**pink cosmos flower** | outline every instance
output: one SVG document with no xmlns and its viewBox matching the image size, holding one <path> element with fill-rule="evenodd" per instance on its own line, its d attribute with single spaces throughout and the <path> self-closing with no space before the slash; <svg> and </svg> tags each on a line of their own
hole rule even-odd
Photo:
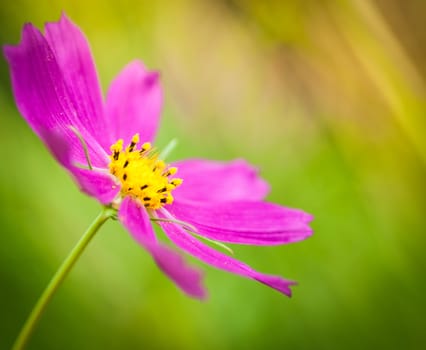
<svg viewBox="0 0 426 350">
<path fill-rule="evenodd" d="M 172 242 L 182 250 L 214 267 L 258 281 L 290 296 L 290 288 L 295 282 L 277 276 L 260 273 L 243 263 L 206 245 L 199 237 L 218 242 L 257 245 L 277 245 L 300 241 L 313 233 L 308 225 L 312 217 L 302 211 L 264 202 L 269 186 L 258 175 L 256 170 L 244 161 L 219 162 L 200 159 L 185 160 L 167 165 L 151 145 L 157 130 L 162 102 L 162 95 L 158 73 L 148 71 L 141 62 L 135 61 L 126 66 L 112 83 L 104 101 L 89 46 L 82 32 L 63 14 L 59 22 L 46 23 L 44 35 L 30 23 L 24 26 L 20 44 L 16 46 L 4 46 L 4 52 L 10 66 L 14 96 L 19 110 L 35 133 L 39 136 L 58 161 L 72 176 L 82 191 L 98 200 L 101 204 L 117 209 L 118 218 L 138 243 L 148 251 L 162 271 L 190 296 L 203 298 L 206 294 L 201 282 L 202 274 L 196 269 L 186 264 L 180 254 L 157 240 L 151 222 L 158 223 Z"/>
</svg>

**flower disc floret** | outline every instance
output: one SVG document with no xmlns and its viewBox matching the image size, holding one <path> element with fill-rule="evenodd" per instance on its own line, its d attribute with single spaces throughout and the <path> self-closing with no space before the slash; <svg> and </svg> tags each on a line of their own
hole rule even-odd
<svg viewBox="0 0 426 350">
<path fill-rule="evenodd" d="M 177 173 L 177 167 L 168 167 L 163 161 L 158 158 L 158 154 L 153 150 L 149 142 L 143 143 L 139 149 L 137 146 L 139 142 L 139 134 L 133 136 L 130 144 L 123 150 L 123 140 L 121 139 L 111 146 L 111 150 L 109 170 L 121 183 L 121 197 L 130 196 L 140 201 L 146 208 L 155 210 L 173 202 L 172 191 L 181 184 L 183 180 L 179 178 L 170 178 Z"/>
</svg>

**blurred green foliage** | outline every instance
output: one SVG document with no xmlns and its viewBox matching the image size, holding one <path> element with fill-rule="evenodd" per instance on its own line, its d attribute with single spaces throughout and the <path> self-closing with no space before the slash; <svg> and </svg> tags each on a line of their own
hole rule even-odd
<svg viewBox="0 0 426 350">
<path fill-rule="evenodd" d="M 150 68 L 161 70 L 166 102 L 158 147 L 177 136 L 180 145 L 173 154 L 174 158 L 200 157 L 226 160 L 241 156 L 258 165 L 273 188 L 270 200 L 314 213 L 315 236 L 299 244 L 277 247 L 233 247 L 237 256 L 264 272 L 280 274 L 299 281 L 290 300 L 263 286 L 204 266 L 210 299 L 201 303 L 185 297 L 159 271 L 149 257 L 116 222 L 109 222 L 99 233 L 51 303 L 31 341 L 28 349 L 358 349 L 362 348 L 423 349 L 425 342 L 425 253 L 426 73 L 425 2 L 420 0 L 340 1 L 135 1 L 41 1 L 17 0 L 0 4 L 0 43 L 18 43 L 22 24 L 29 21 L 41 27 L 45 21 L 56 21 L 63 9 L 84 31 L 90 41 L 104 89 L 126 63 L 140 57 Z M 99 209 L 97 203 L 80 193 L 65 172 L 58 166 L 17 112 L 12 96 L 7 65 L 0 60 L 0 193 L 2 201 L 0 259 L 0 348 L 8 348 L 42 289 Z"/>
</svg>

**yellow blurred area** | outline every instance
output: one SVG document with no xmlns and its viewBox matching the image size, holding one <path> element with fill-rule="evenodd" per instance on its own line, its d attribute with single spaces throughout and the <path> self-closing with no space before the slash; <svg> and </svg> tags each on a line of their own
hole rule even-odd
<svg viewBox="0 0 426 350">
<path fill-rule="evenodd" d="M 237 257 L 262 271 L 286 276 L 299 282 L 290 300 L 259 284 L 204 266 L 210 299 L 202 303 L 187 298 L 166 279 L 151 260 L 118 223 L 111 222 L 99 233 L 46 311 L 28 349 L 376 349 L 421 349 L 425 343 L 425 237 L 424 220 L 426 205 L 425 177 L 426 153 L 426 1 L 417 0 L 246 1 L 242 0 L 116 1 L 15 1 L 0 4 L 1 43 L 18 43 L 23 22 L 33 22 L 41 29 L 45 21 L 56 21 L 63 10 L 84 31 L 90 43 L 104 91 L 121 69 L 133 59 L 141 59 L 149 68 L 159 70 L 166 99 L 158 146 L 162 147 L 175 137 L 180 141 L 172 159 L 199 157 L 214 159 L 244 158 L 258 166 L 273 188 L 269 200 L 313 213 L 315 235 L 304 242 L 280 247 L 232 247 Z M 6 60 L 0 60 L 0 156 L 1 160 L 0 193 L 2 199 L 0 261 L 0 348 L 9 348 L 26 316 L 56 268 L 99 210 L 95 201 L 81 194 L 65 172 L 57 165 L 17 112 L 13 99 Z"/>
</svg>

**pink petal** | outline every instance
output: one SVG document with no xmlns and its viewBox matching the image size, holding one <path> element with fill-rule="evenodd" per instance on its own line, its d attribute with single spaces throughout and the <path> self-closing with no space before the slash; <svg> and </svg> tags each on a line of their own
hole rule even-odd
<svg viewBox="0 0 426 350">
<path fill-rule="evenodd" d="M 257 169 L 247 163 L 245 160 L 239 159 L 228 162 L 211 161 L 200 159 L 193 159 L 176 162 L 172 165 L 178 167 L 178 172 L 176 176 L 184 180 L 183 184 L 173 192 L 174 197 L 178 199 L 182 198 L 197 201 L 220 201 L 243 200 L 260 200 L 264 198 L 269 191 L 269 185 L 262 179 L 258 175 Z"/>
<path fill-rule="evenodd" d="M 128 144 L 134 134 L 139 133 L 141 142 L 151 142 L 155 136 L 159 122 L 160 114 L 162 106 L 162 91 L 159 82 L 159 76 L 157 72 L 149 72 L 140 61 L 133 61 L 125 67 L 112 83 L 107 94 L 106 105 L 106 115 L 108 127 L 110 134 L 110 145 L 122 137 L 124 144 Z"/>
<path fill-rule="evenodd" d="M 58 162 L 70 172 L 73 178 L 82 191 L 98 200 L 101 204 L 109 204 L 114 200 L 120 190 L 120 186 L 115 183 L 114 177 L 106 171 L 82 169 L 75 166 L 72 162 L 71 149 L 70 145 L 60 132 L 60 131 L 51 130 L 49 131 L 44 131 L 41 133 L 45 142 Z"/>
<path fill-rule="evenodd" d="M 248 201 L 209 203 L 202 204 L 198 202 L 180 201 L 176 200 L 173 204 L 167 206 L 167 210 L 178 219 L 193 225 L 201 235 L 214 240 L 231 243 L 261 245 L 276 245 L 290 243 L 305 239 L 312 234 L 312 230 L 307 223 L 312 220 L 312 216 L 300 210 L 287 208 L 272 203 Z"/>
<path fill-rule="evenodd" d="M 85 164 L 83 148 L 69 127 L 71 125 L 77 128 L 86 141 L 93 164 L 101 167 L 107 163 L 107 155 L 97 142 L 87 130 L 85 125 L 80 121 L 76 102 L 69 92 L 70 90 L 64 79 L 64 75 L 51 48 L 46 40 L 39 31 L 31 24 L 26 24 L 23 29 L 21 43 L 16 46 L 4 46 L 4 52 L 10 66 L 13 91 L 18 108 L 33 130 L 43 139 L 42 132 L 56 129 L 61 131 L 72 149 L 71 153 L 75 161 Z"/>
<path fill-rule="evenodd" d="M 89 45 L 84 35 L 78 27 L 73 23 L 63 14 L 58 22 L 46 23 L 46 38 L 55 56 L 64 80 L 68 86 L 68 91 L 74 102 L 80 120 L 90 133 L 98 140 L 103 140 L 107 141 L 105 137 L 105 125 L 103 114 L 102 98 L 98 78 Z M 106 148 L 109 154 L 109 143 Z"/>
<path fill-rule="evenodd" d="M 179 226 L 175 224 L 162 222 L 160 224 L 169 238 L 179 247 L 188 253 L 210 265 L 222 270 L 256 280 L 275 289 L 284 294 L 291 296 L 290 286 L 295 284 L 296 282 L 284 279 L 278 276 L 263 274 L 256 271 L 247 265 L 237 260 L 219 252 L 204 244 L 199 241 L 185 231 Z M 168 218 L 162 213 L 163 218 Z"/>
<path fill-rule="evenodd" d="M 119 219 L 132 235 L 136 241 L 148 250 L 162 271 L 179 287 L 186 293 L 191 296 L 197 298 L 202 299 L 206 297 L 205 291 L 202 285 L 202 273 L 199 271 L 187 265 L 182 257 L 171 249 L 166 246 L 159 243 L 156 238 L 147 213 L 145 209 L 138 204 L 129 197 L 126 197 L 121 204 L 119 211 Z"/>
<path fill-rule="evenodd" d="M 111 203 L 115 199 L 118 194 L 120 190 L 120 186 L 116 184 L 114 179 L 111 174 L 94 170 L 91 170 L 75 168 L 71 170 L 75 180 L 79 186 L 81 190 L 90 196 L 95 198 L 102 204 L 106 205 Z"/>
</svg>

